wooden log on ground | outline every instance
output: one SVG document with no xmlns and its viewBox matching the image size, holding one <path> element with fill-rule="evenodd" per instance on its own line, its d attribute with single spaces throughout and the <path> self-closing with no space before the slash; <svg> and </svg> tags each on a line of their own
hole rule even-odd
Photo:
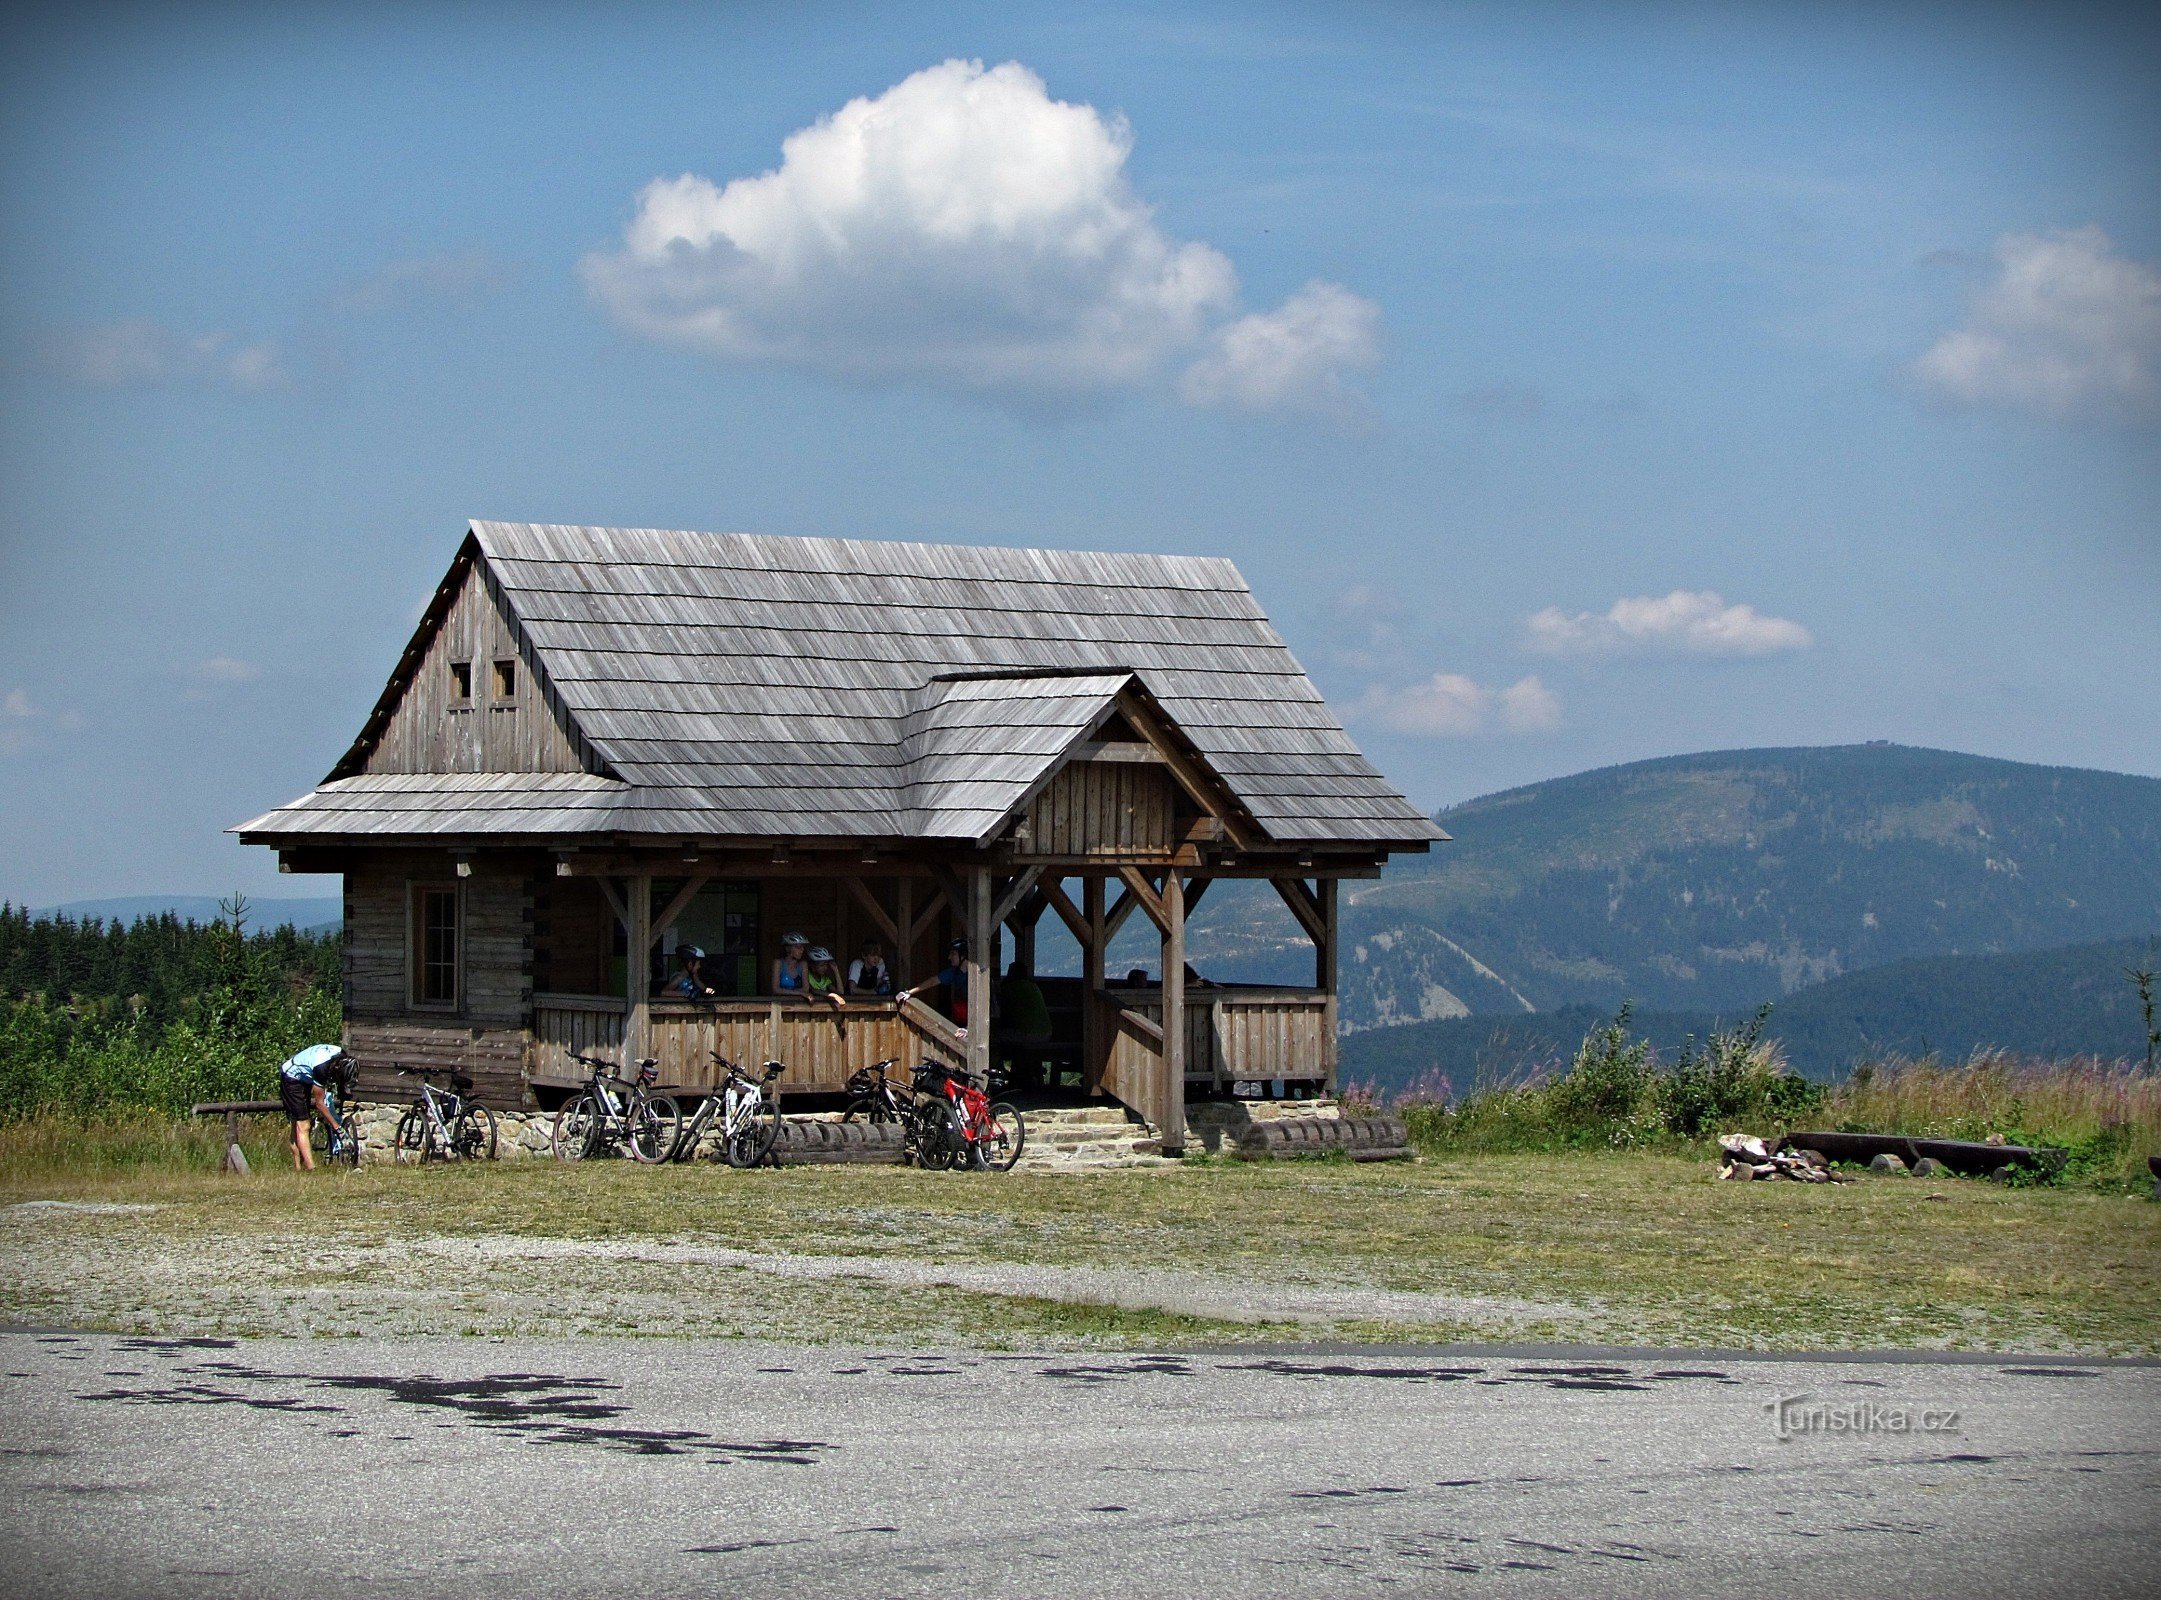
<svg viewBox="0 0 2161 1600">
<path fill-rule="evenodd" d="M 901 1164 L 906 1148 L 904 1131 L 898 1123 L 849 1122 L 790 1118 L 782 1120 L 772 1156 L 779 1165 L 840 1164 Z"/>
<path fill-rule="evenodd" d="M 1234 1152 L 1241 1159 L 1260 1160 L 1318 1156 L 1340 1152 L 1359 1162 L 1408 1158 L 1412 1154 L 1407 1128 L 1400 1118 L 1389 1115 L 1366 1117 L 1299 1117 L 1252 1124 L 1240 1133 Z"/>
</svg>

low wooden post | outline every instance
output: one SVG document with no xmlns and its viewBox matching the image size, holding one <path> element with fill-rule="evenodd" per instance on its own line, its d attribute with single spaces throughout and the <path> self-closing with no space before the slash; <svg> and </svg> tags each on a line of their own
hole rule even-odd
<svg viewBox="0 0 2161 1600">
<path fill-rule="evenodd" d="M 224 1117 L 225 1149 L 221 1164 L 221 1171 L 244 1176 L 249 1175 L 250 1167 L 239 1141 L 239 1121 L 237 1112 L 227 1108 Z"/>
<path fill-rule="evenodd" d="M 1181 1154 L 1185 1143 L 1185 1077 L 1187 1034 L 1184 969 L 1185 963 L 1184 889 L 1182 873 L 1174 866 L 1165 875 L 1161 898 L 1164 911 L 1161 950 L 1162 972 L 1162 1059 L 1163 1081 L 1160 1097 L 1159 1131 L 1162 1151 L 1167 1154 Z"/>
</svg>

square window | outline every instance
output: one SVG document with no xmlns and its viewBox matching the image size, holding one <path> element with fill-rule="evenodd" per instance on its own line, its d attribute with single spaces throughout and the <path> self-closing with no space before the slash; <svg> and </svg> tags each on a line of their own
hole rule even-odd
<svg viewBox="0 0 2161 1600">
<path fill-rule="evenodd" d="M 453 701 L 470 701 L 472 693 L 472 677 L 471 662 L 451 662 L 449 666 L 451 682 L 451 696 Z"/>
<path fill-rule="evenodd" d="M 515 697 L 517 682 L 517 663 L 515 659 L 499 659 L 494 662 L 494 692 L 497 699 L 509 699 Z"/>
</svg>

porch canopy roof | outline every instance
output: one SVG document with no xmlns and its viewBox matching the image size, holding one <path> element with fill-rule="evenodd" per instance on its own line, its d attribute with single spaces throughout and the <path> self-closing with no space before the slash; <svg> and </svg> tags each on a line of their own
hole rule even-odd
<svg viewBox="0 0 2161 1600">
<path fill-rule="evenodd" d="M 987 840 L 1121 706 L 1142 708 L 1266 845 L 1414 850 L 1445 836 L 1359 753 L 1227 559 L 477 522 L 361 736 L 318 789 L 233 830 L 253 842 L 295 845 L 393 837 L 863 839 Z M 589 768 L 582 772 L 372 772 L 373 754 L 463 582 L 476 575 L 496 597 L 532 675 Z"/>
</svg>

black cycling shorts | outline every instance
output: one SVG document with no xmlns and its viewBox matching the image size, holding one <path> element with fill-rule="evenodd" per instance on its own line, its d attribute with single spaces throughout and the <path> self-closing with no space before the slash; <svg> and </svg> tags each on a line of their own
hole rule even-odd
<svg viewBox="0 0 2161 1600">
<path fill-rule="evenodd" d="M 310 1118 L 314 1115 L 313 1098 L 314 1080 L 280 1076 L 280 1097 L 283 1110 L 289 1119 L 296 1122 Z"/>
</svg>

